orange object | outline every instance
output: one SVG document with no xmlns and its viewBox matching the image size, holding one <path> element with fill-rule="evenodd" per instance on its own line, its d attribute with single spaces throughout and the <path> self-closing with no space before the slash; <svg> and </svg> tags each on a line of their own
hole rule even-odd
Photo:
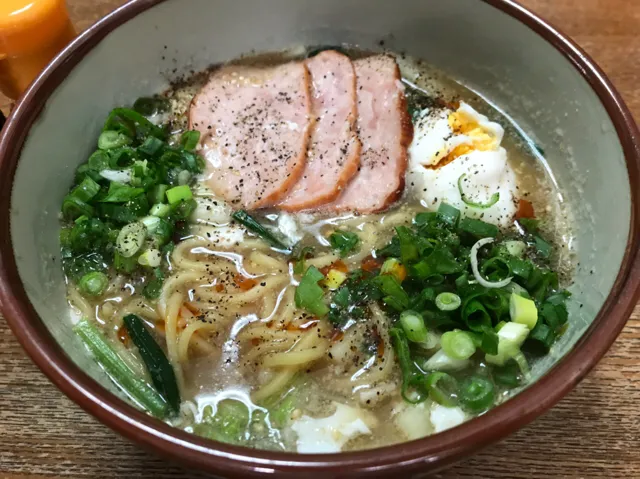
<svg viewBox="0 0 640 479">
<path fill-rule="evenodd" d="M 0 90 L 10 98 L 15 99 L 28 87 L 31 82 L 56 54 L 64 48 L 76 35 L 63 0 L 0 0 Z"/>
<path fill-rule="evenodd" d="M 516 219 L 525 218 L 535 218 L 535 214 L 534 209 L 532 203 L 526 200 L 520 199 L 518 205 L 518 209 L 515 216 Z"/>
</svg>

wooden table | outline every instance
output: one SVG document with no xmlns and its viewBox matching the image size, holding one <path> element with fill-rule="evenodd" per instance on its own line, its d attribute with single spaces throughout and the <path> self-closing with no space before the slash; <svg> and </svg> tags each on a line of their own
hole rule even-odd
<svg viewBox="0 0 640 479">
<path fill-rule="evenodd" d="M 640 305 L 611 350 L 592 373 L 568 396 L 549 412 L 518 433 L 455 466 L 439 476 L 455 478 L 538 478 L 555 477 L 628 478 L 640 476 Z M 84 477 L 97 478 L 192 478 L 204 476 L 169 464 L 123 439 L 82 411 L 54 387 L 29 360 L 11 334 L 4 320 L 0 319 L 0 478 Z M 525 0 L 524 4 L 559 26 L 588 51 L 603 68 L 620 90 L 636 118 L 640 118 L 640 0 Z M 68 0 L 73 18 L 79 29 L 85 28 L 100 17 L 126 1 L 122 0 Z M 8 107 L 7 101 L 0 98 L 0 107 Z"/>
</svg>

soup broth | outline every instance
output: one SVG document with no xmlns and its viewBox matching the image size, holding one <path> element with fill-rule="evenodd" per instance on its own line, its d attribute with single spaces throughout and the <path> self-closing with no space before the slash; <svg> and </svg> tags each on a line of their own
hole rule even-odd
<svg viewBox="0 0 640 479">
<path fill-rule="evenodd" d="M 403 197 L 383 212 L 369 214 L 310 211 L 288 213 L 273 207 L 250 212 L 252 219 L 283 243 L 279 247 L 237 219 L 234 206 L 209 189 L 211 172 L 205 164 L 203 173 L 188 178 L 197 208 L 178 224 L 169 247 L 159 248 L 163 263 L 140 261 L 129 273 L 107 261 L 105 272 L 110 282 L 97 294 L 89 294 L 69 272 L 68 296 L 71 307 L 98 328 L 126 366 L 150 387 L 158 387 L 124 318 L 134 314 L 162 349 L 173 370 L 180 397 L 179 410 L 162 418 L 181 429 L 220 441 L 266 449 L 306 452 L 336 452 L 378 447 L 423 437 L 457 425 L 506 400 L 514 389 L 527 383 L 527 366 L 542 353 L 534 350 L 502 357 L 500 330 L 508 323 L 517 323 L 507 305 L 504 317 L 455 289 L 466 280 L 469 287 L 478 287 L 468 259 L 478 238 L 452 225 L 447 237 L 454 242 L 455 268 L 416 280 L 417 262 L 411 268 L 401 234 L 433 228 L 449 231 L 443 216 L 420 216 L 441 210 L 449 198 L 429 199 L 414 185 L 410 165 Z M 454 112 L 464 103 L 503 127 L 505 132 L 501 144 L 513 173 L 519 222 L 499 220 L 499 245 L 528 248 L 516 254 L 520 261 L 559 275 L 560 285 L 549 279 L 534 307 L 539 323 L 544 309 L 570 280 L 572 267 L 571 221 L 541 151 L 530 138 L 523 137 L 513 123 L 484 99 L 419 60 L 397 55 L 416 138 L 422 119 L 439 109 Z M 148 110 L 148 119 L 169 125 L 169 144 L 177 144 L 188 127 L 188 112 L 193 99 L 210 77 L 207 71 L 179 82 L 158 98 L 170 105 L 167 111 Z M 410 304 L 417 308 L 417 295 L 431 295 L 418 312 L 426 326 L 423 341 L 412 340 L 409 309 L 390 289 L 403 284 Z M 465 337 L 448 335 L 466 330 L 472 320 L 446 320 L 474 304 L 490 317 L 488 329 L 472 328 Z M 512 265 L 504 275 L 497 270 L 508 263 L 500 258 L 481 273 L 494 283 L 518 276 Z M 251 65 L 274 65 L 292 60 L 289 53 L 241 59 Z M 468 206 L 461 216 L 489 222 L 490 206 Z M 442 359 L 442 367 L 428 363 L 444 349 L 459 351 L 468 345 L 473 353 Z M 507 300 L 521 290 L 532 306 L 536 291 L 524 284 L 495 297 Z M 439 309 L 437 299 L 463 302 L 456 310 Z M 470 396 L 485 387 L 490 382 L 492 401 Z M 445 338 L 464 343 L 457 348 L 442 345 Z M 437 235 L 426 248 L 437 248 L 444 240 Z M 460 197 L 464 197 L 464 174 L 457 179 Z M 562 321 L 554 330 L 557 336 L 571 325 Z M 349 49 L 351 59 L 372 54 Z M 394 278 L 391 287 L 374 278 L 385 276 Z M 207 160 L 206 143 L 194 150 Z M 304 295 L 323 294 L 321 304 Z M 62 225 L 69 231 L 77 221 Z M 540 224 L 532 225 L 533 211 Z M 310 271 L 320 272 L 314 281 Z"/>
</svg>

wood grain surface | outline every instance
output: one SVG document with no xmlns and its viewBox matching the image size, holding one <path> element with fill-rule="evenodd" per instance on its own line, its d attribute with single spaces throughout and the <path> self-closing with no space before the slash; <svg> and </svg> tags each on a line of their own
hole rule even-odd
<svg viewBox="0 0 640 479">
<path fill-rule="evenodd" d="M 437 477 L 460 478 L 640 478 L 640 307 L 637 307 L 630 321 L 607 355 L 583 382 L 552 410 L 518 433 L 449 469 Z M 10 332 L 4 320 L 0 318 L 0 479 L 58 477 L 85 478 L 196 478 L 205 476 L 167 463 L 123 439 L 85 413 L 55 388 L 28 359 Z M 524 4 L 543 16 L 570 35 L 595 58 L 621 92 L 636 118 L 640 118 L 640 0 L 523 0 Z M 68 0 L 73 19 L 79 30 L 84 29 L 100 17 L 122 4 L 125 0 Z M 0 107 L 8 108 L 7 100 L 0 98 Z"/>
</svg>

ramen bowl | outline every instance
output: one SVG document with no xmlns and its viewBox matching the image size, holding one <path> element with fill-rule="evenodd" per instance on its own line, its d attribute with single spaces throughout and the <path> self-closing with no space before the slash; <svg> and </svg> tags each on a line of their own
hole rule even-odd
<svg viewBox="0 0 640 479">
<path fill-rule="evenodd" d="M 31 358 L 64 393 L 109 427 L 166 458 L 225 477 L 252 477 L 270 472 L 292 477 L 373 477 L 401 474 L 416 476 L 431 473 L 524 426 L 559 401 L 588 373 L 617 337 L 634 306 L 640 290 L 640 143 L 635 123 L 617 92 L 590 58 L 565 36 L 514 2 L 505 0 L 397 1 L 284 1 L 138 0 L 121 7 L 84 32 L 46 68 L 21 99 L 5 126 L 0 146 L 0 301 L 8 323 Z M 172 427 L 135 409 L 118 395 L 106 374 L 95 364 L 71 330 L 64 278 L 59 265 L 59 205 L 73 179 L 75 168 L 88 157 L 107 111 L 151 92 L 163 91 L 170 80 L 252 51 L 277 51 L 297 45 L 332 45 L 347 44 L 374 51 L 387 49 L 419 58 L 433 64 L 504 112 L 527 132 L 543 152 L 563 199 L 573 215 L 577 265 L 572 279 L 570 313 L 573 322 L 549 356 L 534 365 L 531 383 L 514 397 L 477 418 L 435 436 L 377 449 L 334 454 L 301 454 L 262 451 L 210 441 Z"/>
</svg>

